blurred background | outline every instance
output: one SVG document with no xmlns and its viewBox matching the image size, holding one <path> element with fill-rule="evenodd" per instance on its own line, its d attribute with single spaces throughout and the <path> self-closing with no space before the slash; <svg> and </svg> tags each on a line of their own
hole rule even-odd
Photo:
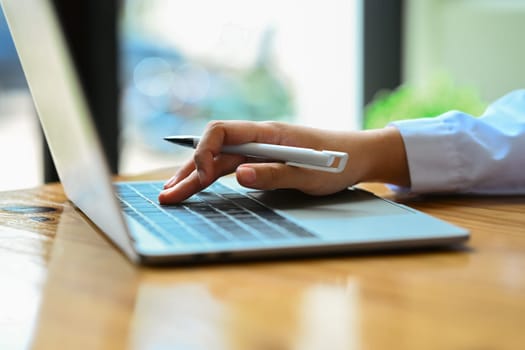
<svg viewBox="0 0 525 350">
<path fill-rule="evenodd" d="M 189 158 L 191 150 L 179 148 L 162 140 L 167 134 L 200 134 L 207 122 L 214 119 L 276 120 L 320 126 L 327 125 L 336 128 L 355 128 L 358 124 L 357 92 L 359 79 L 355 79 L 357 60 L 357 41 L 361 28 L 357 1 L 333 0 L 322 2 L 300 2 L 293 0 L 273 0 L 257 1 L 225 0 L 221 1 L 197 0 L 182 4 L 167 0 L 127 0 L 123 9 L 121 27 L 122 63 L 122 146 L 120 171 L 128 173 L 145 170 L 153 166 L 172 166 L 176 158 Z"/>
<path fill-rule="evenodd" d="M 320 3 L 291 0 L 242 1 L 238 0 L 199 0 L 183 3 L 166 0 L 122 0 L 117 13 L 119 112 L 119 133 L 113 133 L 118 143 L 118 157 L 116 167 L 120 173 L 135 173 L 178 164 L 192 153 L 161 141 L 167 134 L 199 134 L 210 119 L 278 120 L 334 129 L 352 129 L 382 127 L 390 120 L 434 116 L 450 109 L 460 109 L 479 116 L 488 103 L 513 89 L 525 87 L 525 40 L 525 2 L 518 0 L 326 0 Z M 37 186 L 44 182 L 45 154 L 39 125 L 4 18 L 0 13 L 0 158 L 3 162 L 0 178 L 0 190 Z"/>
<path fill-rule="evenodd" d="M 0 190 L 6 190 L 31 186 L 41 184 L 43 180 L 41 149 L 41 133 L 21 67 L 2 12 L 0 10 L 0 159 L 2 163 L 0 174 Z"/>
</svg>

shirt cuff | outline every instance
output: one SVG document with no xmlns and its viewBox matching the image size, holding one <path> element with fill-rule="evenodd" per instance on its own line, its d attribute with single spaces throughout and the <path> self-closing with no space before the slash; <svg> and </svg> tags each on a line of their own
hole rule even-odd
<svg viewBox="0 0 525 350">
<path fill-rule="evenodd" d="M 404 142 L 407 158 L 411 182 L 410 189 L 396 187 L 392 187 L 393 190 L 400 192 L 428 193 L 437 192 L 455 192 L 462 186 L 461 165 L 461 159 L 456 145 L 457 139 L 454 123 L 447 123 L 446 116 L 455 112 L 449 112 L 442 116 L 445 118 L 427 118 L 392 122 L 388 125 L 398 128 Z"/>
</svg>

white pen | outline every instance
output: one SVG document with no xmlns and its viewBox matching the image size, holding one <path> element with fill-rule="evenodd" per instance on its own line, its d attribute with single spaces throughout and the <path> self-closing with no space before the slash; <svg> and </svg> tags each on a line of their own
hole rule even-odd
<svg viewBox="0 0 525 350">
<path fill-rule="evenodd" d="M 313 149 L 262 143 L 252 143 L 254 142 L 235 145 L 226 145 L 221 148 L 222 153 L 236 154 L 275 161 L 282 161 L 288 165 L 318 170 L 337 173 L 342 171 L 345 167 L 348 159 L 348 154 L 343 152 L 329 151 L 318 151 Z M 164 140 L 186 147 L 196 148 L 201 137 L 183 135 L 185 136 L 172 136 L 164 137 Z"/>
</svg>

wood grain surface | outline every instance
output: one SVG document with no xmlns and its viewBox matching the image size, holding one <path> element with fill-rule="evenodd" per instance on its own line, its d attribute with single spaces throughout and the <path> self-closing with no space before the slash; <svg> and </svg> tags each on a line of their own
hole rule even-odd
<svg viewBox="0 0 525 350">
<path fill-rule="evenodd" d="M 471 239 L 467 244 L 444 250 L 415 250 L 330 257 L 162 268 L 146 268 L 132 265 L 66 199 L 58 183 L 31 189 L 0 193 L 0 349 L 265 349 L 524 349 L 525 337 L 525 197 L 472 197 L 466 196 L 396 197 L 381 184 L 364 184 L 372 191 L 471 230 Z M 171 171 L 167 170 L 130 179 L 166 178 Z"/>
</svg>

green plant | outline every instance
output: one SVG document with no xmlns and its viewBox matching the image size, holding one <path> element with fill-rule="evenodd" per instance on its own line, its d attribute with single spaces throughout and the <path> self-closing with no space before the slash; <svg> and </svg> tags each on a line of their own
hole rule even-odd
<svg viewBox="0 0 525 350">
<path fill-rule="evenodd" d="M 426 86 L 422 88 L 416 88 L 412 86 L 403 85 L 392 91 L 383 91 L 379 92 L 371 103 L 366 106 L 363 128 L 368 129 L 383 127 L 390 122 L 397 120 L 430 117 L 436 116 L 451 110 L 459 110 L 477 116 L 483 112 L 487 104 L 481 100 L 476 89 L 470 87 L 460 86 L 456 85 L 451 79 L 445 76 L 439 76 L 434 79 Z"/>
</svg>

